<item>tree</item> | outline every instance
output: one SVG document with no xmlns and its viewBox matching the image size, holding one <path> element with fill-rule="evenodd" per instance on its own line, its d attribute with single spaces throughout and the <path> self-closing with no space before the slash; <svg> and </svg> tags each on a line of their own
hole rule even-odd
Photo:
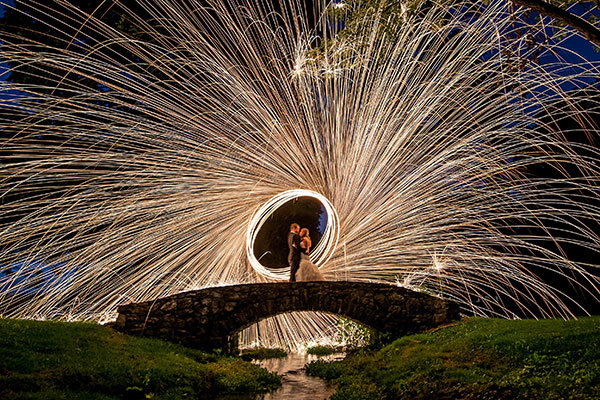
<svg viewBox="0 0 600 400">
<path fill-rule="evenodd" d="M 22 50 L 55 52 L 60 49 L 69 50 L 83 54 L 104 39 L 102 33 L 83 29 L 79 16 L 83 13 L 96 18 L 126 36 L 142 38 L 143 34 L 124 7 L 138 14 L 140 18 L 149 18 L 135 0 L 120 1 L 118 6 L 113 2 L 98 0 L 81 0 L 76 2 L 65 3 L 51 2 L 45 5 L 38 3 L 33 5 L 18 0 L 13 7 L 5 7 L 4 13 L 0 19 L 0 32 L 3 48 L 10 44 L 11 48 L 18 48 Z M 10 72 L 6 78 L 9 82 L 27 85 L 41 92 L 64 96 L 70 95 L 56 88 L 57 74 L 61 74 L 60 70 L 30 63 L 23 65 L 19 60 L 3 59 L 9 66 Z M 65 76 L 61 80 L 74 79 L 81 85 L 97 90 L 99 86 L 95 81 L 76 76 L 71 77 Z M 122 54 L 118 61 L 126 62 L 133 59 L 131 54 Z M 119 55 L 106 48 L 107 55 L 114 57 Z M 56 16 L 49 20 L 47 15 Z"/>
<path fill-rule="evenodd" d="M 511 0 L 513 4 L 529 9 L 538 13 L 541 15 L 549 17 L 562 24 L 572 27 L 582 34 L 585 38 L 600 48 L 600 29 L 593 24 L 599 18 L 592 16 L 590 21 L 567 11 L 556 5 L 551 2 L 547 2 L 540 0 Z M 566 4 L 576 4 L 577 2 L 571 1 L 567 1 Z"/>
<path fill-rule="evenodd" d="M 354 31 L 364 24 L 362 21 L 375 10 L 380 13 L 380 18 L 384 31 L 387 26 L 392 26 L 407 16 L 422 14 L 432 6 L 431 2 L 427 0 L 408 0 L 404 1 L 392 0 L 356 0 L 350 3 L 336 2 L 331 7 L 330 15 L 343 20 L 345 34 Z M 600 29 L 595 25 L 600 19 L 600 9 L 589 7 L 590 3 L 581 3 L 574 0 L 554 0 L 547 2 L 540 0 L 510 0 L 513 4 L 535 12 L 542 16 L 550 17 L 560 24 L 572 27 L 591 42 L 600 48 Z M 561 7 L 571 7 L 578 4 L 581 8 L 581 15 L 574 14 Z M 448 10 L 451 10 L 452 6 L 466 3 L 461 1 L 451 0 L 445 0 Z M 525 19 L 519 22 L 525 25 L 529 24 L 529 15 L 525 15 Z M 484 0 L 481 5 L 487 4 L 491 0 Z M 527 30 L 523 30 L 522 38 L 527 34 Z M 475 0 L 471 4 L 479 4 Z"/>
</svg>

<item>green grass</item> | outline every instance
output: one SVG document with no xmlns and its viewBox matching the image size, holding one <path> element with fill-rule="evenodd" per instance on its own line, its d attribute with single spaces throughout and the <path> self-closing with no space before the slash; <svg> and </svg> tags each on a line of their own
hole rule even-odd
<svg viewBox="0 0 600 400">
<path fill-rule="evenodd" d="M 473 318 L 463 320 L 456 326 L 443 329 L 433 333 L 414 335 L 401 338 L 379 350 L 370 351 L 360 350 L 337 362 L 328 363 L 320 361 L 309 364 L 307 368 L 309 374 L 333 381 L 339 389 L 331 400 L 382 399 L 545 399 L 600 399 L 600 316 L 576 320 L 523 320 L 519 321 Z"/>
<path fill-rule="evenodd" d="M 345 347 L 341 346 L 314 346 L 309 348 L 308 348 L 306 352 L 308 354 L 320 356 L 324 356 L 338 353 L 342 353 L 345 351 Z"/>
<path fill-rule="evenodd" d="M 287 352 L 280 348 L 274 348 L 259 347 L 255 348 L 247 349 L 242 350 L 241 354 L 242 358 L 247 359 L 261 359 L 284 358 L 287 356 Z"/>
<path fill-rule="evenodd" d="M 41 322 L 24 320 L 0 319 L 0 399 L 95 399 L 99 400 L 116 399 L 166 399 L 199 398 L 227 393 L 251 393 L 264 392 L 280 385 L 279 377 L 240 359 L 215 355 L 158 340 L 127 336 L 96 324 L 84 323 Z"/>
</svg>

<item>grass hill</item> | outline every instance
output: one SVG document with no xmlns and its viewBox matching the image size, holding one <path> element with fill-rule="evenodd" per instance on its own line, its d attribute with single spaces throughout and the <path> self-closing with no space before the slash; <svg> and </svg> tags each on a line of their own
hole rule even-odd
<svg viewBox="0 0 600 400">
<path fill-rule="evenodd" d="M 382 399 L 509 399 L 600 399 L 600 316 L 572 320 L 511 320 L 472 318 L 465 319 L 456 326 L 442 329 L 435 332 L 403 337 L 378 350 L 358 350 L 341 361 L 329 363 L 319 361 L 309 364 L 308 373 L 333 381 L 338 389 L 332 400 Z"/>
<path fill-rule="evenodd" d="M 227 393 L 253 393 L 264 392 L 280 385 L 279 377 L 240 359 L 211 354 L 158 340 L 140 338 L 123 335 L 105 327 L 89 323 L 68 323 L 5 319 L 0 319 L 0 399 L 92 399 L 97 400 L 120 399 L 164 399 L 205 398 Z"/>
<path fill-rule="evenodd" d="M 428 333 L 403 337 L 380 349 L 354 351 L 341 361 L 330 363 L 319 361 L 308 364 L 308 373 L 333 381 L 338 390 L 331 400 L 384 399 L 589 399 L 600 399 L 600 316 L 575 320 L 523 320 L 519 321 L 475 318 L 464 319 L 455 326 Z M 206 353 L 158 340 L 130 337 L 95 324 L 48 322 L 6 319 L 0 319 L 0 399 L 160 399 L 207 398 L 224 394 L 260 393 L 277 387 L 281 382 L 277 376 L 238 358 Z"/>
</svg>

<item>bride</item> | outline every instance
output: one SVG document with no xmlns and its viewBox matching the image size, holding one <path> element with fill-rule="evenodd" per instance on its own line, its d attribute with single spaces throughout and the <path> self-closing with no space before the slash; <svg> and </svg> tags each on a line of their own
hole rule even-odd
<svg viewBox="0 0 600 400">
<path fill-rule="evenodd" d="M 316 265 L 311 262 L 309 256 L 312 243 L 310 238 L 308 229 L 304 228 L 299 233 L 301 241 L 300 244 L 301 256 L 299 268 L 296 277 L 296 281 L 324 281 L 325 279 Z"/>
</svg>

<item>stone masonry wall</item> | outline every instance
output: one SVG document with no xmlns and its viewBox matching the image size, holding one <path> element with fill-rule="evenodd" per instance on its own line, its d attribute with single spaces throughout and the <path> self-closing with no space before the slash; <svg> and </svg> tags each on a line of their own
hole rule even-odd
<svg viewBox="0 0 600 400">
<path fill-rule="evenodd" d="M 395 337 L 423 331 L 459 319 L 459 309 L 457 304 L 424 294 L 395 286 L 383 284 L 337 281 L 323 282 L 291 282 L 246 284 L 211 288 L 187 292 L 147 302 L 123 305 L 118 308 L 119 316 L 113 328 L 125 333 L 163 339 L 189 346 L 208 350 L 216 348 L 227 349 L 230 337 L 241 330 L 267 317 L 293 311 L 317 311 L 328 312 L 347 317 L 382 333 L 390 333 Z"/>
</svg>

